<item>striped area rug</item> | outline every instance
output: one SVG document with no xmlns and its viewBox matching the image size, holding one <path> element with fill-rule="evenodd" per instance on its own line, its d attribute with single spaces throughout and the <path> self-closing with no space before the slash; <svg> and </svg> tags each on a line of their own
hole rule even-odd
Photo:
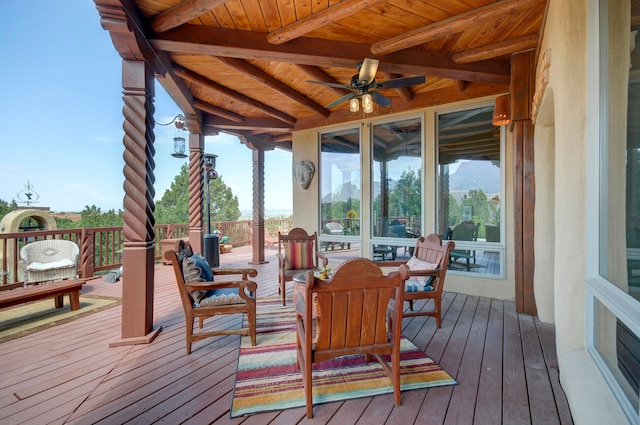
<svg viewBox="0 0 640 425">
<path fill-rule="evenodd" d="M 290 304 L 284 308 L 279 300 L 259 300 L 257 310 L 257 345 L 252 348 L 249 337 L 242 338 L 230 417 L 236 417 L 264 412 L 305 406 L 304 389 L 300 370 L 296 367 L 294 314 Z M 313 368 L 313 403 L 318 404 L 383 394 L 393 393 L 391 382 L 377 361 L 365 362 L 363 355 L 343 357 L 315 364 Z M 454 379 L 407 339 L 401 338 L 401 391 L 457 384 Z"/>
</svg>

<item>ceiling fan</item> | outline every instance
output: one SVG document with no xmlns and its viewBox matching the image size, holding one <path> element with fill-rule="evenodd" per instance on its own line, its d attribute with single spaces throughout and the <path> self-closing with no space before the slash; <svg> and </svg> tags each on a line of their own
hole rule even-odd
<svg viewBox="0 0 640 425">
<path fill-rule="evenodd" d="M 350 85 L 308 80 L 308 82 L 312 83 L 353 90 L 354 92 L 341 97 L 333 102 L 325 106 L 325 108 L 331 108 L 347 100 L 356 99 L 362 96 L 364 104 L 366 95 L 376 103 L 383 107 L 389 107 L 391 104 L 391 100 L 377 91 L 377 89 L 391 89 L 404 87 L 425 83 L 425 76 L 420 76 L 392 79 L 377 83 L 375 77 L 379 64 L 379 60 L 369 58 L 365 58 L 363 62 L 359 62 L 356 67 L 360 72 L 352 77 Z"/>
</svg>

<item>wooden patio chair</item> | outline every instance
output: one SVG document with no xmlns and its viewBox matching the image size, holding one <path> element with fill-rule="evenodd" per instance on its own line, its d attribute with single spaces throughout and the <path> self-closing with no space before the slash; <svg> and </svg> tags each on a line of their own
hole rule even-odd
<svg viewBox="0 0 640 425">
<path fill-rule="evenodd" d="M 77 279 L 77 265 L 79 253 L 79 248 L 77 244 L 69 240 L 57 239 L 48 239 L 31 242 L 22 247 L 20 251 L 20 256 L 24 264 L 24 285 L 27 286 L 33 284 L 54 281 L 69 279 Z"/>
<path fill-rule="evenodd" d="M 388 308 L 392 300 L 402 303 L 403 297 L 403 283 L 410 273 L 405 265 L 386 276 L 372 260 L 361 258 L 353 258 L 341 264 L 330 279 L 325 281 L 315 277 L 312 271 L 306 272 L 306 283 L 295 283 L 293 297 L 297 331 L 297 362 L 303 377 L 308 419 L 313 417 L 313 401 L 312 368 L 315 363 L 346 355 L 364 354 L 369 362 L 372 354 L 383 367 L 391 381 L 394 389 L 394 401 L 397 406 L 401 405 L 400 374 L 400 344 L 402 324 L 401 311 L 397 310 L 392 318 L 387 316 Z M 390 363 L 380 356 L 390 354 Z M 316 322 L 314 331 L 314 318 Z"/>
<path fill-rule="evenodd" d="M 204 258 L 198 255 L 194 255 L 188 242 L 180 240 L 177 245 L 178 253 L 171 249 L 165 253 L 165 258 L 172 263 L 180 295 L 185 316 L 187 354 L 191 354 L 191 347 L 193 342 L 214 336 L 236 334 L 250 336 L 252 345 L 256 345 L 256 298 L 257 283 L 247 278 L 257 276 L 257 270 L 249 268 L 245 269 L 217 268 L 211 269 Z M 229 314 L 247 314 L 247 326 L 243 328 L 205 331 L 194 333 L 194 319 L 198 317 L 201 330 L 205 318 Z M 241 275 L 239 279 L 229 280 L 213 279 L 217 276 Z"/>
<path fill-rule="evenodd" d="M 408 301 L 410 307 L 409 312 L 403 312 L 402 317 L 425 316 L 435 317 L 437 327 L 441 328 L 441 306 L 442 294 L 451 251 L 455 246 L 454 241 L 447 241 L 444 245 L 440 236 L 436 234 L 431 234 L 426 237 L 419 237 L 416 241 L 413 255 L 408 261 L 392 261 L 375 263 L 382 267 L 407 265 L 411 273 L 405 285 L 404 301 Z M 433 299 L 434 309 L 426 311 L 414 311 L 414 300 L 423 300 Z M 402 304 L 396 304 L 398 310 L 404 310 Z"/>
<path fill-rule="evenodd" d="M 286 233 L 278 232 L 278 253 L 276 254 L 278 258 L 278 292 L 282 295 L 283 305 L 286 305 L 286 282 L 291 281 L 294 275 L 306 272 L 308 270 L 317 270 L 328 265 L 328 258 L 320 252 L 318 245 L 317 232 L 309 234 L 302 228 L 293 228 Z"/>
</svg>

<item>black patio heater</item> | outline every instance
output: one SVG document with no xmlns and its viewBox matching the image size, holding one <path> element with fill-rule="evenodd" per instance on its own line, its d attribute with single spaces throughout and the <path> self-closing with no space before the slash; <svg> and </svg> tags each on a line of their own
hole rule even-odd
<svg viewBox="0 0 640 425">
<path fill-rule="evenodd" d="M 206 184 L 207 221 L 207 232 L 204 236 L 204 245 L 203 249 L 205 258 L 211 267 L 219 267 L 219 242 L 218 235 L 211 232 L 211 217 L 210 180 L 217 178 L 217 173 L 215 169 L 217 155 L 204 153 L 204 176 Z"/>
</svg>

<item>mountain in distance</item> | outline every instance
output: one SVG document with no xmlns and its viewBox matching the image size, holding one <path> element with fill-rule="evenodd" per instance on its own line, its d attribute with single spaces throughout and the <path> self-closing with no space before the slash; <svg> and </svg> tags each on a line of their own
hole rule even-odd
<svg viewBox="0 0 640 425">
<path fill-rule="evenodd" d="M 450 174 L 449 179 L 449 191 L 458 191 L 472 189 L 482 189 L 485 194 L 491 194 L 500 193 L 500 167 L 493 165 L 491 161 L 466 161 L 461 163 L 454 173 Z"/>
</svg>

